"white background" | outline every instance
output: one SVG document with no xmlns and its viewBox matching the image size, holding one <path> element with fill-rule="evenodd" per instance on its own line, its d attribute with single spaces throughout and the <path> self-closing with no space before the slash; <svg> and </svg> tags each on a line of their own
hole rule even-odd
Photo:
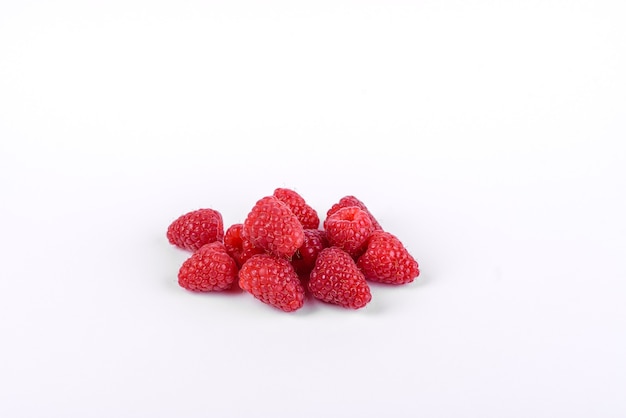
<svg viewBox="0 0 626 418">
<path fill-rule="evenodd" d="M 626 5 L 620 1 L 316 1 L 0 1 L 0 417 L 114 417 L 385 416 L 410 417 L 622 417 L 626 415 L 626 148 Z M 297 313 L 285 315 L 243 294 L 192 294 L 177 287 L 176 274 L 187 254 L 170 246 L 164 236 L 168 224 L 182 213 L 205 206 L 221 210 L 227 225 L 242 221 L 254 202 L 277 187 L 294 187 L 322 214 L 341 197 L 351 193 L 362 199 L 387 230 L 397 234 L 421 264 L 421 278 L 406 287 L 372 285 L 373 301 L 363 310 L 350 311 L 310 301 Z"/>
</svg>

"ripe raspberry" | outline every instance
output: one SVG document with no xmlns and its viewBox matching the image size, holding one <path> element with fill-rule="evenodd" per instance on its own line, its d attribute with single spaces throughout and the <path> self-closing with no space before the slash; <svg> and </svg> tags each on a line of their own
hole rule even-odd
<svg viewBox="0 0 626 418">
<path fill-rule="evenodd" d="M 370 217 L 365 211 L 355 207 L 346 207 L 339 210 L 327 218 L 324 225 L 327 233 L 329 244 L 340 248 L 356 258 L 364 251 L 367 240 L 374 230 Z"/>
<path fill-rule="evenodd" d="M 288 206 L 272 196 L 261 198 L 252 209 L 244 222 L 243 232 L 243 236 L 249 239 L 254 246 L 259 247 L 275 255 L 291 258 L 295 252 L 304 243 L 304 235 L 302 225 L 291 211 Z"/>
<path fill-rule="evenodd" d="M 292 260 L 292 264 L 298 274 L 302 278 L 307 278 L 314 265 L 320 251 L 328 246 L 328 242 L 325 231 L 314 229 L 305 229 L 304 234 L 305 238 L 304 243 L 296 252 Z"/>
<path fill-rule="evenodd" d="M 370 212 L 362 201 L 353 196 L 346 196 L 341 198 L 339 202 L 335 204 L 328 210 L 327 214 L 327 218 L 341 209 L 346 207 L 355 206 L 365 211 L 369 216 L 371 220 L 375 230 L 381 230 L 383 229 L 378 222 Z"/>
<path fill-rule="evenodd" d="M 168 228 L 167 233 L 167 237 L 170 243 L 180 248 L 192 251 L 196 251 L 204 245 L 213 242 L 222 241 L 224 234 L 224 230 L 222 216 L 218 211 L 211 209 L 200 209 L 183 215 L 174 221 Z"/>
<path fill-rule="evenodd" d="M 357 264 L 367 279 L 373 281 L 391 284 L 404 284 L 412 282 L 415 278 L 419 276 L 419 270 L 417 261 L 411 256 L 401 242 L 393 235 L 389 233 L 381 231 L 377 231 L 370 237 L 365 253 L 358 259 Z"/>
<path fill-rule="evenodd" d="M 244 263 L 239 273 L 239 284 L 242 289 L 250 293 L 256 298 L 267 304 L 271 305 L 284 311 L 289 312 L 294 311 L 302 307 L 304 300 L 304 290 L 296 273 L 290 263 L 286 260 L 281 258 L 277 258 L 267 254 L 261 254 L 253 256 Z"/>
<path fill-rule="evenodd" d="M 228 228 L 224 236 L 224 244 L 228 253 L 235 261 L 240 268 L 252 255 L 265 253 L 263 249 L 254 246 L 247 238 L 243 237 L 243 224 L 239 223 L 235 224 Z"/>
<path fill-rule="evenodd" d="M 358 309 L 370 302 L 371 298 L 371 292 L 363 274 L 357 267 L 353 259 L 349 254 L 338 248 L 334 247 L 323 249 L 318 256 L 315 266 L 311 272 L 308 288 L 315 298 L 347 308 Z"/>
<path fill-rule="evenodd" d="M 318 229 L 320 220 L 316 211 L 306 203 L 304 199 L 296 192 L 292 190 L 284 188 L 277 188 L 274 192 L 273 196 L 287 205 L 301 223 L 304 229 Z"/>
<path fill-rule="evenodd" d="M 191 291 L 202 292 L 221 291 L 231 288 L 237 277 L 237 267 L 234 260 L 228 255 L 223 244 L 218 242 L 214 242 L 203 246 L 184 262 L 179 271 L 178 278 L 179 285 L 184 288 Z"/>
</svg>

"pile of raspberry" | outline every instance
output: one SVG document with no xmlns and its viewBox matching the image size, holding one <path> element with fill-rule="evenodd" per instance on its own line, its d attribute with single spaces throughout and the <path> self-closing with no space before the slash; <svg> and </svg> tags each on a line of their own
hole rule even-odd
<svg viewBox="0 0 626 418">
<path fill-rule="evenodd" d="M 214 292 L 239 287 L 261 301 L 286 312 L 296 311 L 303 306 L 307 293 L 314 298 L 350 309 L 359 309 L 368 304 L 372 298 L 368 281 L 399 285 L 412 282 L 419 274 L 418 264 L 397 237 L 384 230 L 362 202 L 354 196 L 345 196 L 330 208 L 321 230 L 318 214 L 297 192 L 285 188 L 277 188 L 271 196 L 264 197 L 255 204 L 243 223 L 232 224 L 225 232 L 221 214 L 213 209 L 200 209 L 181 216 L 168 227 L 167 238 L 171 244 L 194 253 L 182 264 L 178 274 L 178 282 L 181 287 L 193 292 Z"/>
</svg>

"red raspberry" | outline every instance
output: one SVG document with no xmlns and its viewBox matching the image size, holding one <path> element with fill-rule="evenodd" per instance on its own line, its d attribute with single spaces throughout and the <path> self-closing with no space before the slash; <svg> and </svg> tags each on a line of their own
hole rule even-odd
<svg viewBox="0 0 626 418">
<path fill-rule="evenodd" d="M 284 311 L 289 312 L 294 311 L 302 307 L 304 300 L 304 290 L 296 273 L 291 265 L 287 260 L 266 254 L 261 254 L 253 256 L 244 263 L 239 273 L 239 284 L 242 289 L 250 293 L 256 298 L 267 304 L 271 305 Z"/>
<path fill-rule="evenodd" d="M 277 188 L 274 192 L 273 196 L 287 205 L 298 219 L 301 223 L 304 229 L 317 229 L 319 226 L 320 220 L 316 211 L 306 203 L 304 199 L 296 192 L 292 190 L 284 188 Z"/>
<path fill-rule="evenodd" d="M 417 262 L 408 252 L 401 242 L 393 235 L 389 233 L 381 231 L 377 231 L 370 237 L 365 253 L 358 259 L 357 264 L 367 279 L 373 281 L 391 284 L 404 284 L 412 282 L 415 278 L 419 276 L 419 267 Z"/>
<path fill-rule="evenodd" d="M 331 207 L 327 213 L 327 218 L 341 209 L 346 207 L 355 206 L 365 211 L 369 216 L 371 220 L 375 230 L 381 230 L 383 229 L 378 222 L 370 212 L 362 201 L 353 196 L 346 196 L 341 198 L 339 202 Z"/>
<path fill-rule="evenodd" d="M 327 233 L 329 244 L 340 248 L 356 258 L 364 251 L 367 240 L 374 230 L 370 217 L 365 211 L 355 207 L 346 207 L 339 210 L 326 219 L 324 226 Z"/>
<path fill-rule="evenodd" d="M 248 238 L 253 245 L 261 248 L 275 255 L 291 258 L 295 252 L 304 243 L 304 235 L 302 225 L 291 211 L 288 206 L 272 196 L 267 196 L 258 201 L 249 214 L 244 222 L 243 233 L 244 237 Z"/>
<path fill-rule="evenodd" d="M 371 298 L 371 292 L 363 274 L 357 267 L 353 259 L 349 254 L 338 248 L 334 247 L 323 249 L 319 254 L 315 266 L 311 272 L 308 288 L 315 298 L 347 308 L 358 309 L 370 302 Z"/>
<path fill-rule="evenodd" d="M 214 242 L 206 245 L 197 250 L 192 256 L 185 261 L 179 271 L 178 278 L 179 285 L 184 288 L 191 291 L 201 292 L 222 291 L 230 288 L 237 279 L 237 267 L 234 260 L 228 255 L 223 244 L 218 242 Z"/>
<path fill-rule="evenodd" d="M 307 278 L 314 265 L 320 251 L 328 246 L 328 242 L 325 231 L 314 229 L 305 229 L 304 234 L 305 238 L 304 243 L 295 254 L 292 260 L 292 264 L 301 278 Z"/>
<path fill-rule="evenodd" d="M 200 209 L 183 215 L 174 221 L 168 228 L 167 233 L 167 237 L 170 243 L 180 248 L 192 251 L 196 251 L 204 245 L 213 242 L 222 241 L 224 234 L 224 230 L 222 216 L 218 211 L 211 209 Z"/>
<path fill-rule="evenodd" d="M 254 246 L 247 238 L 243 237 L 243 224 L 239 223 L 235 224 L 228 228 L 224 236 L 224 244 L 228 253 L 236 262 L 239 267 L 253 255 L 264 253 L 263 249 Z"/>
</svg>

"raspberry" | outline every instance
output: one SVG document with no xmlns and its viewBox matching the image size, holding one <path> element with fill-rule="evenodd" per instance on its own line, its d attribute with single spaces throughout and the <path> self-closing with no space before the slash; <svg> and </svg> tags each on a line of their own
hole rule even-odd
<svg viewBox="0 0 626 418">
<path fill-rule="evenodd" d="M 351 256 L 347 253 L 340 249 L 335 247 L 331 247 L 323 250 L 319 253 L 315 266 L 310 274 L 310 279 L 308 285 L 309 290 L 315 298 L 347 308 L 358 309 L 370 302 L 371 298 L 370 290 L 363 274 L 358 268 Z"/>
<path fill-rule="evenodd" d="M 253 256 L 244 263 L 239 273 L 239 284 L 242 289 L 250 293 L 256 298 L 265 303 L 287 312 L 294 311 L 302 307 L 304 300 L 304 290 L 296 273 L 291 265 L 287 260 L 266 254 L 261 254 Z"/>
<path fill-rule="evenodd" d="M 325 231 L 314 229 L 305 229 L 304 234 L 305 238 L 304 243 L 295 254 L 292 260 L 292 264 L 301 278 L 307 278 L 314 265 L 320 251 L 328 246 L 328 242 Z"/>
<path fill-rule="evenodd" d="M 357 207 L 346 207 L 339 210 L 326 219 L 324 224 L 330 245 L 338 247 L 347 252 L 352 256 L 356 258 L 364 251 L 367 240 L 374 230 L 371 219 L 365 211 Z"/>
<path fill-rule="evenodd" d="M 228 228 L 224 236 L 224 244 L 228 253 L 235 261 L 240 268 L 252 255 L 264 253 L 263 249 L 254 246 L 247 238 L 243 237 L 243 224 L 239 223 L 235 224 Z"/>
<path fill-rule="evenodd" d="M 272 195 L 287 205 L 300 222 L 304 229 L 317 229 L 319 226 L 320 220 L 316 211 L 306 203 L 304 199 L 296 192 L 292 190 L 284 188 L 277 188 Z"/>
<path fill-rule="evenodd" d="M 218 211 L 211 209 L 200 209 L 181 216 L 169 225 L 167 232 L 167 237 L 170 243 L 180 248 L 192 251 L 196 251 L 204 245 L 213 242 L 222 241 L 224 234 L 224 230 L 222 216 Z"/>
<path fill-rule="evenodd" d="M 214 242 L 206 245 L 197 250 L 192 256 L 185 261 L 179 271 L 178 278 L 179 285 L 184 288 L 191 291 L 202 292 L 221 291 L 231 288 L 237 277 L 237 267 L 234 260 L 228 255 L 223 244 L 218 242 Z"/>
<path fill-rule="evenodd" d="M 295 252 L 304 243 L 304 235 L 302 225 L 291 211 L 288 206 L 272 196 L 261 198 L 252 209 L 243 224 L 243 236 L 249 239 L 254 246 L 259 247 L 275 255 L 291 258 Z"/>
<path fill-rule="evenodd" d="M 412 282 L 415 278 L 419 276 L 419 267 L 417 262 L 408 252 L 398 238 L 389 233 L 381 231 L 377 231 L 370 237 L 365 253 L 358 259 L 357 264 L 367 279 L 373 281 L 391 284 L 404 284 Z"/>
<path fill-rule="evenodd" d="M 346 196 L 341 198 L 339 202 L 335 204 L 328 210 L 327 214 L 327 218 L 341 209 L 346 207 L 355 206 L 365 211 L 369 216 L 371 220 L 375 230 L 381 230 L 383 229 L 378 222 L 370 212 L 362 201 L 353 196 Z"/>
</svg>

